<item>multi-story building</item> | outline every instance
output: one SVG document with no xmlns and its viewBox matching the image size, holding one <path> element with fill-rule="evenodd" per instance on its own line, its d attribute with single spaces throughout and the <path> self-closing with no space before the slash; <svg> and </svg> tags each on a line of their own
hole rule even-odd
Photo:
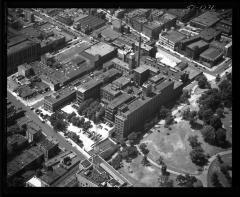
<svg viewBox="0 0 240 197">
<path fill-rule="evenodd" d="M 209 48 L 200 54 L 200 56 L 199 60 L 205 62 L 206 64 L 206 66 L 210 67 L 210 68 L 214 66 L 219 62 L 222 60 L 223 56 L 223 52 L 221 50 L 211 47 Z"/>
<path fill-rule="evenodd" d="M 9 180 L 16 176 L 20 174 L 26 169 L 36 169 L 40 166 L 44 159 L 44 155 L 40 149 L 38 147 L 34 146 L 29 149 L 25 151 L 9 162 L 7 164 L 7 179 L 9 179 Z"/>
<path fill-rule="evenodd" d="M 117 70 L 113 68 L 109 70 L 108 70 L 95 78 L 89 81 L 84 84 L 79 85 L 77 88 L 77 101 L 79 104 L 86 100 L 90 98 L 99 98 L 100 96 L 100 90 L 101 86 L 107 83 L 111 82 L 115 79 L 120 76 L 120 72 Z"/>
<path fill-rule="evenodd" d="M 48 96 L 45 96 L 44 99 L 44 105 L 43 105 L 46 110 L 54 112 L 65 105 L 71 102 L 75 99 L 76 99 L 76 90 L 72 89 L 74 88 L 69 87 L 69 88 L 62 89 L 57 92 L 54 93 Z"/>
<path fill-rule="evenodd" d="M 7 151 L 9 154 L 10 155 L 16 151 L 20 151 L 26 147 L 28 145 L 27 140 L 25 137 L 19 134 L 14 134 L 14 135 L 7 137 Z"/>
<path fill-rule="evenodd" d="M 196 9 L 192 9 L 188 8 L 189 9 L 168 9 L 167 12 L 176 16 L 178 17 L 176 18 L 182 22 L 188 22 L 193 16 L 194 18 L 195 12 L 196 14 Z"/>
<path fill-rule="evenodd" d="M 210 27 L 211 27 L 217 23 L 220 19 L 218 17 L 219 14 L 216 12 L 212 11 L 209 11 L 205 12 L 197 17 L 193 18 L 190 22 L 190 25 L 198 28 L 204 29 Z"/>
<path fill-rule="evenodd" d="M 197 35 L 195 36 L 193 36 L 189 38 L 184 39 L 179 42 L 178 48 L 179 50 L 183 50 L 184 51 L 185 50 L 187 45 L 189 45 L 194 42 L 196 42 L 202 39 L 201 38 L 201 37 Z"/>
<path fill-rule="evenodd" d="M 134 70 L 134 79 L 135 83 L 139 85 L 140 86 L 147 80 L 150 74 L 150 73 L 149 69 L 148 69 L 144 67 L 140 66 L 135 69 Z"/>
<path fill-rule="evenodd" d="M 181 92 L 184 84 L 178 81 L 174 81 L 169 78 L 167 78 L 162 74 L 156 82 L 150 81 L 144 84 L 143 85 L 143 93 L 141 97 L 137 98 L 131 102 L 120 107 L 117 114 L 115 116 L 115 129 L 114 133 L 117 140 L 127 137 L 129 133 L 137 129 L 141 129 L 145 121 L 153 115 L 159 108 L 162 105 L 177 97 Z"/>
<path fill-rule="evenodd" d="M 115 118 L 115 114 L 116 114 L 119 107 L 125 103 L 126 103 L 133 99 L 133 96 L 129 94 L 125 93 L 122 93 L 122 94 L 111 101 L 110 101 L 105 110 L 105 120 L 112 122 L 114 122 Z"/>
<path fill-rule="evenodd" d="M 131 69 L 129 64 L 117 58 L 115 58 L 111 60 L 112 63 L 114 68 L 115 68 L 124 74 L 127 73 L 131 72 Z"/>
<path fill-rule="evenodd" d="M 40 43 L 37 43 L 33 41 L 29 40 L 22 36 L 17 36 L 8 40 L 7 47 L 7 71 L 8 75 L 13 73 L 16 72 L 17 72 L 17 66 L 27 62 L 27 63 L 38 60 L 40 59 L 41 51 Z"/>
<path fill-rule="evenodd" d="M 150 38 L 155 39 L 157 39 L 158 38 L 160 33 L 163 29 L 163 23 L 160 22 L 156 20 L 155 21 L 149 22 L 144 24 L 142 29 L 142 33 Z"/>
<path fill-rule="evenodd" d="M 216 30 L 213 28 L 207 28 L 200 32 L 199 37 L 200 35 L 201 39 L 207 42 L 210 42 L 214 40 L 219 40 L 221 36 L 221 31 Z"/>
<path fill-rule="evenodd" d="M 143 25 L 149 21 L 144 17 L 134 17 L 132 20 L 132 24 L 133 28 L 139 32 L 142 32 L 143 28 Z"/>
<path fill-rule="evenodd" d="M 26 64 L 23 64 L 19 66 L 18 67 L 18 74 L 20 75 L 24 75 L 22 76 L 28 77 L 34 74 L 34 72 L 32 68 L 29 64 L 25 63 Z"/>
<path fill-rule="evenodd" d="M 191 44 L 186 47 L 187 56 L 188 56 L 194 59 L 198 58 L 200 53 L 207 49 L 209 45 L 207 42 L 200 40 Z"/>
<path fill-rule="evenodd" d="M 159 36 L 159 42 L 160 44 L 165 46 L 173 50 L 175 50 L 175 49 L 181 40 L 183 40 L 186 36 L 181 33 L 180 32 L 171 30 L 171 31 L 166 32 L 162 32 Z"/>
<path fill-rule="evenodd" d="M 40 139 L 41 135 L 42 135 L 40 126 L 34 122 L 32 120 L 30 123 L 29 121 L 27 125 L 26 138 L 27 138 L 29 143 L 38 141 Z"/>
<path fill-rule="evenodd" d="M 110 45 L 103 42 L 100 42 L 96 44 L 85 50 L 85 52 L 91 55 L 95 56 L 99 56 L 98 66 L 101 67 L 102 67 L 103 63 L 107 62 L 108 61 L 117 56 L 117 49 L 114 47 Z"/>
<path fill-rule="evenodd" d="M 47 139 L 42 140 L 44 141 L 39 142 L 38 147 L 43 151 L 45 158 L 49 159 L 56 155 L 59 149 L 58 147 L 58 143 L 50 141 Z"/>
<path fill-rule="evenodd" d="M 117 79 L 110 84 L 107 85 L 101 88 L 101 100 L 105 103 L 107 104 L 108 103 L 121 94 L 122 94 L 121 90 L 126 87 L 126 86 L 130 84 L 130 79 L 125 77 L 121 77 Z"/>
</svg>

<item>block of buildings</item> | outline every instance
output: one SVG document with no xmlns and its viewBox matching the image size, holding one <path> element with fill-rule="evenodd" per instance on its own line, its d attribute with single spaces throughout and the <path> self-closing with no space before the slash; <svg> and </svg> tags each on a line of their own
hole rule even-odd
<svg viewBox="0 0 240 197">
<path fill-rule="evenodd" d="M 159 36 L 159 42 L 160 44 L 165 46 L 173 50 L 175 50 L 176 46 L 180 43 L 180 41 L 187 37 L 185 35 L 177 31 L 174 31 L 173 30 L 166 32 L 162 32 Z"/>
<path fill-rule="evenodd" d="M 144 17 L 134 17 L 132 20 L 132 26 L 136 31 L 141 32 L 142 32 L 143 28 L 143 25 L 149 21 Z"/>
<path fill-rule="evenodd" d="M 158 38 L 160 33 L 163 29 L 163 24 L 160 22 L 156 20 L 155 20 L 151 22 L 149 22 L 144 24 L 142 29 L 142 33 L 148 37 L 153 39 L 157 39 Z"/>
<path fill-rule="evenodd" d="M 79 27 L 80 30 L 87 34 L 88 34 L 94 30 L 95 30 L 105 25 L 106 24 L 106 20 L 104 20 L 92 15 L 88 15 L 88 16 L 83 18 L 78 21 Z"/>
<path fill-rule="evenodd" d="M 101 96 L 102 100 L 104 103 L 108 103 L 121 94 L 122 94 L 121 90 L 127 86 L 129 83 L 130 85 L 130 79 L 125 77 L 121 77 L 101 88 Z"/>
<path fill-rule="evenodd" d="M 208 43 L 202 40 L 199 40 L 199 41 L 192 43 L 186 47 L 186 51 L 188 56 L 194 59 L 198 58 L 200 53 L 207 49 L 209 45 Z"/>
<path fill-rule="evenodd" d="M 103 42 L 100 42 L 96 44 L 85 50 L 85 52 L 91 55 L 95 56 L 99 56 L 99 66 L 101 67 L 103 63 L 107 62 L 108 61 L 117 56 L 117 49 L 114 47 L 110 45 Z"/>
<path fill-rule="evenodd" d="M 221 33 L 227 36 L 230 36 L 232 33 L 232 18 L 227 18 L 229 19 L 224 19 L 219 21 L 216 25 L 216 30 L 223 32 Z"/>
<path fill-rule="evenodd" d="M 198 28 L 204 29 L 210 27 L 211 27 L 217 23 L 220 19 L 218 17 L 218 13 L 213 11 L 208 11 L 206 12 L 205 12 L 199 16 L 194 18 L 190 21 L 190 25 Z"/>
<path fill-rule="evenodd" d="M 27 139 L 23 136 L 19 134 L 14 134 L 14 135 L 7 137 L 7 152 L 11 154 L 15 152 L 16 151 L 20 151 L 24 149 L 28 144 Z"/>
<path fill-rule="evenodd" d="M 52 94 L 44 97 L 44 109 L 54 112 L 65 105 L 66 105 L 71 102 L 75 99 L 76 99 L 76 90 L 73 90 L 75 89 L 68 87 L 70 88 L 67 88 L 60 90 L 59 91 Z"/>
<path fill-rule="evenodd" d="M 7 71 L 8 75 L 13 73 L 17 71 L 17 66 L 27 62 L 28 63 L 40 59 L 41 51 L 41 49 L 40 44 L 33 41 L 27 39 L 23 36 L 19 36 L 13 37 L 7 41 Z"/>
<path fill-rule="evenodd" d="M 219 40 L 221 36 L 221 31 L 216 30 L 213 28 L 207 28 L 200 32 L 199 37 L 200 35 L 201 39 L 207 42 L 210 42 L 214 40 Z"/>
<path fill-rule="evenodd" d="M 84 160 L 81 162 L 79 166 L 79 171 L 76 173 L 80 188 L 81 187 L 118 187 L 131 186 L 131 184 L 118 172 L 110 165 L 99 156 L 93 156 L 88 160 Z"/>
<path fill-rule="evenodd" d="M 223 56 L 223 52 L 221 50 L 211 47 L 209 48 L 200 54 L 199 60 L 204 62 L 207 63 L 206 65 L 211 68 L 211 67 L 215 66 L 218 62 L 222 60 Z"/>
<path fill-rule="evenodd" d="M 196 11 L 196 9 L 192 9 L 189 8 L 185 9 L 168 9 L 167 12 L 176 16 L 178 20 L 180 20 L 182 22 L 187 22 L 195 15 Z"/>
<path fill-rule="evenodd" d="M 161 23 L 162 23 L 164 29 L 170 29 L 170 28 L 175 26 L 176 24 L 177 17 L 169 13 L 166 13 L 162 15 L 158 21 Z"/>
<path fill-rule="evenodd" d="M 40 167 L 40 166 L 44 159 L 44 155 L 40 149 L 38 147 L 34 146 L 29 149 L 25 151 L 19 155 L 9 162 L 7 164 L 7 179 L 11 179 L 16 176 L 21 174 L 24 170 L 28 168 L 28 169 Z"/>
<path fill-rule="evenodd" d="M 194 42 L 196 42 L 202 39 L 201 38 L 199 35 L 195 35 L 197 36 L 192 36 L 188 38 L 186 38 L 180 41 L 179 46 L 178 46 L 180 50 L 185 50 L 187 45 L 189 45 Z"/>
<path fill-rule="evenodd" d="M 78 86 L 77 89 L 77 101 L 79 104 L 86 100 L 90 98 L 99 98 L 100 96 L 100 90 L 101 86 L 107 83 L 111 82 L 115 79 L 120 76 L 120 72 L 113 68 L 109 70 L 108 70 L 95 78 L 85 83 Z"/>
</svg>

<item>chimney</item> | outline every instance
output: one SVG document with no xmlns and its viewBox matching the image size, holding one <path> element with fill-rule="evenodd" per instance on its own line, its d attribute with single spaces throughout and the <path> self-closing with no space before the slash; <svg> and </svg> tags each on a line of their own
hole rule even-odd
<svg viewBox="0 0 240 197">
<path fill-rule="evenodd" d="M 140 65 L 140 60 L 141 46 L 141 34 L 139 38 L 139 43 L 138 54 L 138 58 L 137 67 L 141 66 Z"/>
</svg>

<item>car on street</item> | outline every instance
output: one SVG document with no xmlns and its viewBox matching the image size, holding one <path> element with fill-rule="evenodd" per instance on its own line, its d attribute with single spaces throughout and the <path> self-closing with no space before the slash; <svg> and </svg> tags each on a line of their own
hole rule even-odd
<svg viewBox="0 0 240 197">
<path fill-rule="evenodd" d="M 32 110 L 34 110 L 34 107 L 29 108 Z"/>
<path fill-rule="evenodd" d="M 42 123 L 45 123 L 44 119 L 43 121 L 42 119 Z"/>
</svg>

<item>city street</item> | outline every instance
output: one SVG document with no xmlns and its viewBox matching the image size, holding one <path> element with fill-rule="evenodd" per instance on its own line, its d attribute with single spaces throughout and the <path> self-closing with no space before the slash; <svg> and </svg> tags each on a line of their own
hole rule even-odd
<svg viewBox="0 0 240 197">
<path fill-rule="evenodd" d="M 76 153 L 80 159 L 85 159 L 85 156 L 78 150 L 74 147 L 71 146 L 66 139 L 54 131 L 50 126 L 46 124 L 41 122 L 41 121 L 35 112 L 30 109 L 30 108 L 25 106 L 12 95 L 10 94 L 12 93 L 7 92 L 7 96 L 9 100 L 10 101 L 17 107 L 21 107 L 22 109 L 26 111 L 26 116 L 31 120 L 32 120 L 38 124 L 42 129 L 42 130 L 47 136 L 55 138 L 57 140 L 58 140 L 60 146 L 64 147 L 66 150 L 70 150 Z"/>
</svg>

